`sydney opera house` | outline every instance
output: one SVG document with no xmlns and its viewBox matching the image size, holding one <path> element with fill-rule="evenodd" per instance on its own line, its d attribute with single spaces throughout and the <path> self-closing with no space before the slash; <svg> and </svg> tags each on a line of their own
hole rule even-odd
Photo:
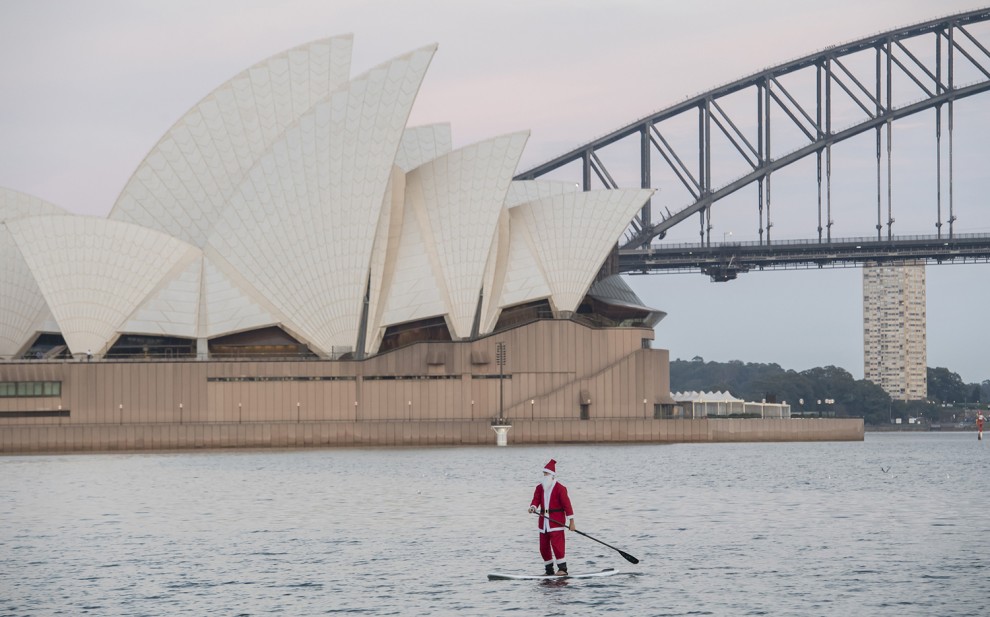
<svg viewBox="0 0 990 617">
<path fill-rule="evenodd" d="M 644 306 L 620 278 L 602 269 L 619 236 L 652 191 L 639 189 L 581 192 L 570 182 L 512 181 L 529 134 L 519 131 L 453 150 L 450 125 L 407 126 L 407 119 L 437 46 L 420 48 L 354 77 L 350 73 L 352 37 L 344 36 L 312 42 L 268 58 L 221 84 L 175 122 L 137 166 L 105 218 L 74 215 L 59 206 L 5 187 L 0 198 L 0 452 L 301 445 L 491 443 L 493 417 L 511 421 L 513 441 L 651 440 L 664 437 L 656 420 L 671 414 L 667 351 L 652 348 L 653 327 L 664 314 Z"/>
</svg>

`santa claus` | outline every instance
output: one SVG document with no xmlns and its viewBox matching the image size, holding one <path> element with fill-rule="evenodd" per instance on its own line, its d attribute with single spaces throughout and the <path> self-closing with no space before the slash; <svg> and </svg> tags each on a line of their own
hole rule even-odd
<svg viewBox="0 0 990 617">
<path fill-rule="evenodd" d="M 546 575 L 551 576 L 555 574 L 554 567 L 555 561 L 557 566 L 556 575 L 561 576 L 567 575 L 565 552 L 565 528 L 574 531 L 575 525 L 573 510 L 566 487 L 556 480 L 556 461 L 551 459 L 544 468 L 542 482 L 536 486 L 528 512 L 539 514 L 540 539 L 539 543 L 541 555 L 544 561 Z"/>
</svg>

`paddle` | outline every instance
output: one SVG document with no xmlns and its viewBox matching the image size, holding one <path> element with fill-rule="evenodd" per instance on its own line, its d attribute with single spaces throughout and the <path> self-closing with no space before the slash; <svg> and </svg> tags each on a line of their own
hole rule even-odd
<svg viewBox="0 0 990 617">
<path fill-rule="evenodd" d="M 631 563 L 638 564 L 639 560 L 635 557 L 619 549 L 576 529 L 575 528 L 574 532 L 586 537 L 618 552 L 622 557 Z M 562 527 L 567 527 L 565 524 L 538 512 L 532 512 L 535 514 L 550 521 L 550 522 Z"/>
</svg>

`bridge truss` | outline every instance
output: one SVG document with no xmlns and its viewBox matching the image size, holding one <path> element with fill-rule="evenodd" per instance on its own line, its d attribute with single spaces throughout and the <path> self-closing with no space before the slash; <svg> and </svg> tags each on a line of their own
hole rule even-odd
<svg viewBox="0 0 990 617">
<path fill-rule="evenodd" d="M 663 239 L 672 227 L 698 214 L 701 252 L 728 254 L 712 242 L 712 208 L 744 187 L 757 187 L 758 242 L 733 244 L 739 272 L 754 267 L 776 267 L 771 261 L 746 261 L 757 253 L 787 252 L 786 245 L 770 241 L 774 220 L 771 197 L 773 173 L 798 161 L 813 157 L 817 172 L 817 241 L 808 241 L 821 249 L 803 262 L 822 266 L 868 260 L 861 250 L 837 251 L 833 245 L 863 246 L 863 239 L 833 239 L 832 148 L 838 143 L 873 131 L 876 148 L 875 236 L 868 244 L 888 242 L 887 250 L 874 252 L 881 258 L 904 248 L 903 258 L 911 257 L 910 240 L 895 237 L 891 182 L 893 122 L 929 110 L 935 110 L 936 174 L 935 232 L 924 260 L 951 259 L 957 238 L 953 194 L 953 153 L 954 103 L 990 89 L 990 29 L 979 25 L 990 24 L 990 8 L 949 16 L 840 45 L 762 71 L 664 109 L 519 174 L 516 179 L 535 179 L 580 167 L 583 188 L 618 188 L 613 164 L 606 165 L 605 149 L 622 147 L 628 152 L 623 161 L 638 161 L 640 186 L 652 188 L 654 165 L 665 166 L 690 197 L 688 204 L 676 211 L 660 212 L 647 202 L 619 242 L 619 270 L 643 272 L 682 268 L 660 258 L 666 252 L 676 253 L 679 249 L 650 244 Z M 967 259 L 990 259 L 990 238 L 967 239 Z M 715 186 L 720 166 L 743 171 Z M 798 137 L 777 151 L 781 129 Z M 688 149 L 671 136 L 689 126 Z M 737 160 L 726 166 L 725 149 Z M 745 244 L 753 244 L 748 256 L 741 250 Z M 739 100 L 750 101 L 740 111 Z"/>
</svg>

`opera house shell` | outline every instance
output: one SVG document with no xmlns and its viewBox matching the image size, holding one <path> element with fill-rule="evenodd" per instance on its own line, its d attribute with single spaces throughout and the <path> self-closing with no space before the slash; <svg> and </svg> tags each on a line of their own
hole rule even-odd
<svg viewBox="0 0 990 617">
<path fill-rule="evenodd" d="M 269 426 L 288 423 L 344 423 L 442 420 L 476 422 L 512 412 L 516 419 L 588 419 L 595 379 L 608 381 L 599 399 L 617 417 L 655 418 L 654 406 L 669 403 L 665 351 L 648 348 L 662 313 L 643 306 L 619 277 L 602 275 L 602 267 L 620 235 L 653 191 L 644 189 L 581 191 L 571 182 L 513 181 L 529 133 L 519 131 L 453 150 L 450 125 L 406 126 L 412 107 L 437 46 L 425 46 L 351 77 L 351 36 L 341 36 L 305 44 L 262 61 L 217 87 L 178 120 L 140 162 L 105 218 L 82 216 L 12 189 L 0 189 L 0 431 L 9 442 L 13 426 L 61 426 L 63 449 L 74 449 L 71 425 L 143 427 L 136 434 L 98 437 L 106 447 L 179 447 L 198 440 L 210 446 L 267 443 L 242 426 L 219 438 L 209 426 L 252 423 Z M 153 442 L 154 425 L 207 425 L 206 437 L 189 427 L 186 440 Z M 494 406 L 493 376 L 502 370 L 503 398 Z M 316 443 L 345 443 L 330 437 Z"/>
</svg>

